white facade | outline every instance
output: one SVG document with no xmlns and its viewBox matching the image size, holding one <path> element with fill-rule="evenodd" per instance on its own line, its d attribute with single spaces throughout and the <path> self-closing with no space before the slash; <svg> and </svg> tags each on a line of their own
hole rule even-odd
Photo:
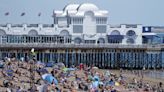
<svg viewBox="0 0 164 92">
<path fill-rule="evenodd" d="M 77 44 L 89 43 L 90 44 L 108 43 L 127 44 L 133 44 L 138 45 L 142 44 L 142 25 L 138 24 L 124 24 L 116 26 L 109 25 L 108 22 L 108 15 L 109 17 L 108 11 L 104 10 L 100 10 L 96 5 L 88 3 L 83 3 L 85 4 L 70 4 L 64 7 L 65 8 L 61 11 L 54 11 L 54 24 L 46 25 L 48 24 L 28 24 L 12 25 L 14 24 L 1 25 L 0 28 L 1 41 L 0 42 L 2 42 L 3 37 L 1 36 L 6 35 L 28 35 L 32 36 L 45 35 L 49 36 L 58 35 L 66 37 L 70 37 L 71 39 L 70 43 L 72 44 L 76 43 Z"/>
</svg>

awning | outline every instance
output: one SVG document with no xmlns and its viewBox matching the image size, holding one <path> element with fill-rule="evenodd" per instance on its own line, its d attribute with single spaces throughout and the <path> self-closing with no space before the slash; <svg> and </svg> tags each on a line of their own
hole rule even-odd
<svg viewBox="0 0 164 92">
<path fill-rule="evenodd" d="M 152 39 L 157 36 L 155 35 L 144 35 L 143 38 Z"/>
<path fill-rule="evenodd" d="M 156 33 L 142 33 L 143 36 L 150 35 L 156 35 Z"/>
</svg>

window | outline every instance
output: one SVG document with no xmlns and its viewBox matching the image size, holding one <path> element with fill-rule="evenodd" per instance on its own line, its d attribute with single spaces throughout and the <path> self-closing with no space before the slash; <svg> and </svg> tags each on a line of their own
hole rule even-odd
<svg viewBox="0 0 164 92">
<path fill-rule="evenodd" d="M 74 25 L 73 28 L 73 32 L 76 33 L 82 33 L 83 31 L 83 26 L 81 25 Z"/>
<path fill-rule="evenodd" d="M 123 38 L 123 36 L 121 35 L 109 35 L 107 36 L 108 38 L 108 43 L 121 43 Z"/>
<path fill-rule="evenodd" d="M 111 33 L 111 35 L 120 35 L 120 32 L 117 30 L 113 30 Z"/>
<path fill-rule="evenodd" d="M 105 39 L 103 38 L 99 38 L 97 42 L 98 44 L 105 43 Z"/>
<path fill-rule="evenodd" d="M 6 43 L 7 41 L 7 36 L 2 36 L 2 43 Z"/>
<path fill-rule="evenodd" d="M 106 33 L 106 25 L 97 25 L 96 29 L 97 31 L 97 33 Z"/>
<path fill-rule="evenodd" d="M 83 18 L 73 18 L 73 24 L 83 24 Z"/>
<path fill-rule="evenodd" d="M 134 36 L 135 34 L 136 33 L 132 30 L 130 30 L 125 34 L 128 36 Z"/>
<path fill-rule="evenodd" d="M 106 24 L 107 22 L 107 18 L 96 18 L 96 24 Z"/>
<path fill-rule="evenodd" d="M 92 44 L 93 44 L 97 41 L 93 40 L 85 40 L 85 43 Z"/>
<path fill-rule="evenodd" d="M 74 41 L 74 43 L 79 44 L 83 41 L 82 40 L 81 38 L 75 38 Z"/>
</svg>

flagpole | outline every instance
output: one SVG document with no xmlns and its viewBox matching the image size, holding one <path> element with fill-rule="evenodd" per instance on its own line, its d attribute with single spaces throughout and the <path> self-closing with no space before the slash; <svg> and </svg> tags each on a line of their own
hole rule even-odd
<svg viewBox="0 0 164 92">
<path fill-rule="evenodd" d="M 39 15 L 39 24 L 41 24 L 41 19 Z"/>
<path fill-rule="evenodd" d="M 39 24 L 41 24 L 41 13 L 38 13 L 39 20 Z"/>
<path fill-rule="evenodd" d="M 22 17 L 22 21 L 23 20 L 23 16 L 25 16 L 25 12 L 22 12 L 20 16 Z"/>
</svg>

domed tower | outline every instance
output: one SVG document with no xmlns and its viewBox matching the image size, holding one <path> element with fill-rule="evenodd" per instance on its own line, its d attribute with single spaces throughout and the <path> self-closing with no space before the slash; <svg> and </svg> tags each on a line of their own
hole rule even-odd
<svg viewBox="0 0 164 92">
<path fill-rule="evenodd" d="M 82 4 L 70 4 L 64 7 L 63 11 L 54 11 L 54 24 L 61 28 L 70 28 L 69 32 L 73 35 L 78 37 L 78 39 L 81 38 L 84 40 L 94 40 L 96 42 L 98 38 L 101 38 L 95 35 L 103 34 L 106 35 L 107 29 L 108 11 L 104 10 L 100 10 L 96 5 L 89 3 L 84 3 Z M 74 40 L 77 37 L 73 37 Z M 82 37 L 79 36 L 81 35 Z"/>
</svg>

